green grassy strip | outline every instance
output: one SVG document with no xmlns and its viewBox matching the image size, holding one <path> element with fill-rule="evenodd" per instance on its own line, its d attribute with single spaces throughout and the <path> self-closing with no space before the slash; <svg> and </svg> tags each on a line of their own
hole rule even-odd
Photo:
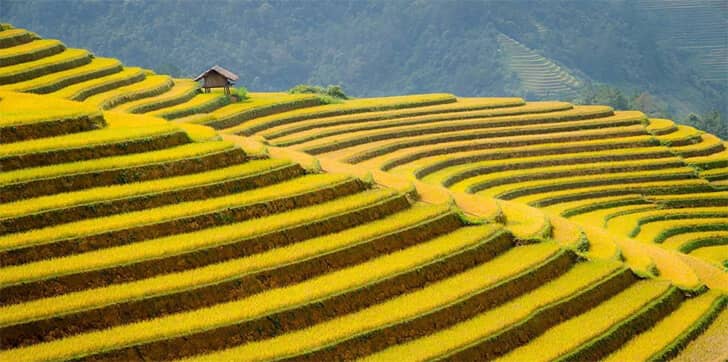
<svg viewBox="0 0 728 362">
<path fill-rule="evenodd" d="M 3 67 L 36 60 L 58 54 L 66 49 L 64 45 L 58 40 L 37 40 L 32 42 L 9 48 L 0 49 L 0 67 Z"/>
<path fill-rule="evenodd" d="M 87 64 L 91 62 L 91 57 L 88 51 L 81 49 L 68 49 L 58 54 L 30 62 L 18 64 L 6 67 L 0 68 L 0 85 L 19 82 L 38 77 L 48 74 L 65 70 Z"/>
<path fill-rule="evenodd" d="M 54 92 L 71 85 L 119 72 L 124 68 L 118 60 L 111 58 L 95 58 L 88 64 L 67 70 L 53 73 L 25 81 L 0 86 L 0 90 L 4 90 L 28 92 L 40 94 L 44 94 Z"/>
<path fill-rule="evenodd" d="M 719 218 L 724 217 L 728 218 L 728 209 L 724 212 L 720 211 L 706 212 L 695 211 L 690 209 L 676 209 L 674 210 L 666 210 L 667 213 L 660 215 L 654 215 L 638 219 L 637 226 L 630 232 L 629 237 L 636 237 L 641 231 L 643 225 L 650 223 L 671 220 L 693 219 L 706 218 Z"/>
<path fill-rule="evenodd" d="M 684 244 L 679 247 L 679 251 L 688 254 L 694 250 L 704 247 L 711 246 L 724 245 L 728 245 L 728 237 L 721 237 L 718 236 L 714 237 L 703 238 L 692 240 Z"/>
<path fill-rule="evenodd" d="M 728 219 L 723 223 L 714 224 L 696 225 L 690 225 L 671 228 L 666 229 L 660 232 L 654 240 L 655 243 L 660 243 L 664 241 L 668 238 L 672 236 L 685 233 L 707 231 L 728 231 Z"/>
<path fill-rule="evenodd" d="M 635 199 L 617 200 L 601 203 L 596 203 L 580 207 L 567 210 L 562 213 L 562 216 L 567 217 L 571 217 L 582 214 L 587 213 L 598 210 L 633 205 L 647 205 L 651 203 L 643 199 L 637 198 Z M 613 217 L 612 214 L 605 219 L 605 224 L 608 220 L 608 218 Z"/>
</svg>

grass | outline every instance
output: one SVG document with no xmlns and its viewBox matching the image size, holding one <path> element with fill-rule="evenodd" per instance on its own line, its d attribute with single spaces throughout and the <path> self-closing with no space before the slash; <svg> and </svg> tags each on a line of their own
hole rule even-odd
<svg viewBox="0 0 728 362">
<path fill-rule="evenodd" d="M 538 244 L 509 251 L 494 259 L 455 276 L 432 284 L 423 289 L 403 295 L 372 307 L 319 324 L 304 330 L 286 334 L 272 339 L 251 343 L 219 352 L 201 356 L 198 360 L 226 360 L 243 355 L 252 360 L 275 359 L 299 354 L 375 329 L 406 321 L 422 314 L 428 313 L 452 304 L 464 299 L 478 291 L 492 286 L 508 278 L 535 267 L 557 251 L 552 244 Z M 429 248 L 448 239 L 448 235 L 426 244 Z M 411 260 L 403 270 L 415 267 L 416 263 Z M 402 252 L 398 256 L 403 256 L 417 249 L 411 248 Z M 467 238 L 472 242 L 478 240 L 471 236 Z M 398 259 L 398 265 L 406 261 Z"/>
<path fill-rule="evenodd" d="M 263 316 L 274 311 L 291 308 L 353 289 L 357 289 L 391 275 L 406 271 L 478 242 L 488 236 L 487 229 L 479 227 L 486 232 L 475 233 L 468 229 L 456 231 L 461 237 L 452 238 L 452 234 L 345 269 L 319 277 L 288 287 L 273 289 L 242 300 L 225 303 L 189 312 L 175 314 L 164 317 L 71 337 L 43 344 L 13 350 L 0 353 L 0 358 L 14 360 L 21 356 L 30 355 L 40 359 L 62 359 L 125 346 L 137 343 L 193 333 Z M 555 253 L 558 249 L 549 245 L 540 247 L 529 255 L 524 249 L 519 255 L 520 265 L 541 260 L 547 255 Z M 472 284 L 472 279 L 459 281 L 461 285 Z M 421 298 L 428 303 L 436 303 L 432 298 Z M 440 300 L 448 296 L 433 293 Z M 376 313 L 380 317 L 390 318 L 394 316 Z M 462 294 L 463 291 L 453 290 L 450 294 Z M 484 279 L 493 280 L 496 276 L 489 276 Z M 346 329 L 347 324 L 336 324 Z M 414 308 L 407 307 L 408 311 L 415 312 Z M 329 336 L 336 331 L 330 329 Z M 328 336 L 319 334 L 319 338 Z M 294 335 L 289 333 L 283 337 Z M 299 342 L 307 342 L 299 338 Z M 267 348 L 266 352 L 274 351 Z M 501 275 L 507 273 L 503 270 Z"/>
<path fill-rule="evenodd" d="M 206 172 L 179 176 L 131 184 L 107 186 L 54 195 L 44 196 L 0 205 L 0 218 L 10 218 L 55 209 L 61 209 L 76 205 L 87 204 L 102 201 L 162 192 L 190 187 L 197 185 L 211 184 L 234 178 L 261 173 L 289 165 L 290 163 L 286 161 L 271 159 L 273 160 L 257 160 L 238 165 L 221 168 Z"/>
<path fill-rule="evenodd" d="M 604 333 L 608 333 L 610 328 L 621 321 L 626 319 L 647 307 L 654 301 L 661 300 L 670 290 L 669 282 L 643 281 L 637 283 L 610 299 L 582 314 L 552 328 L 537 338 L 532 340 L 528 344 L 513 351 L 499 359 L 499 361 L 547 361 L 556 359 L 568 353 Z"/>
<path fill-rule="evenodd" d="M 473 318 L 428 336 L 385 349 L 366 358 L 367 361 L 391 361 L 406 355 L 408 359 L 421 361 L 441 358 L 495 335 L 500 331 L 516 325 L 522 321 L 529 318 L 543 308 L 568 298 L 584 290 L 618 270 L 620 264 L 613 262 L 591 262 L 578 264 L 558 278 L 547 282 L 535 290 L 509 301 L 505 304 L 480 314 Z"/>
<path fill-rule="evenodd" d="M 680 342 L 681 338 L 688 334 L 700 324 L 701 319 L 712 312 L 715 302 L 722 298 L 719 292 L 711 291 L 686 301 L 682 303 L 680 307 L 662 320 L 649 330 L 636 336 L 614 353 L 607 357 L 604 362 L 633 361 L 641 361 L 652 360 L 663 351 L 665 347 Z"/>
<path fill-rule="evenodd" d="M 377 236 L 395 232 L 438 217 L 443 215 L 448 211 L 447 207 L 417 204 L 412 208 L 382 219 L 336 233 L 323 236 L 253 255 L 186 271 L 158 276 L 133 282 L 86 290 L 0 308 L 0 325 L 7 325 L 29 320 L 67 313 L 120 302 L 159 295 L 215 283 L 255 272 L 293 263 L 365 242 Z"/>
<path fill-rule="evenodd" d="M 56 91 L 73 84 L 86 81 L 121 71 L 122 67 L 121 63 L 116 59 L 95 57 L 90 63 L 66 70 L 52 73 L 25 81 L 17 82 L 0 86 L 0 90 L 20 91 L 45 94 Z"/>
<path fill-rule="evenodd" d="M 393 196 L 393 192 L 386 190 L 373 190 L 345 197 L 329 202 L 266 217 L 197 232 L 166 237 L 64 257 L 4 268 L 0 280 L 0 285 L 5 286 L 77 273 L 144 261 L 166 256 L 177 255 L 196 250 L 218 246 L 288 227 L 307 223 L 368 205 L 375 204 Z"/>
</svg>

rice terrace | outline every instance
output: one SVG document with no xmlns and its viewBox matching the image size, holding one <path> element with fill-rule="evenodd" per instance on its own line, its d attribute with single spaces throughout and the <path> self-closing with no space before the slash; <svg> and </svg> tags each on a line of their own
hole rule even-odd
<svg viewBox="0 0 728 362">
<path fill-rule="evenodd" d="M 212 64 L 196 78 L 167 75 L 38 35 L 32 29 L 5 22 L 0 27 L 0 361 L 95 360 L 205 360 L 407 361 L 411 360 L 502 361 L 726 361 L 728 353 L 728 141 L 679 121 L 604 105 L 502 95 L 465 97 L 437 92 L 350 98 L 338 87 L 290 86 L 277 92 L 245 92 L 240 70 Z M 497 35 L 508 59 L 520 59 L 515 71 L 539 94 L 573 95 L 583 85 L 577 74 L 505 35 Z"/>
</svg>

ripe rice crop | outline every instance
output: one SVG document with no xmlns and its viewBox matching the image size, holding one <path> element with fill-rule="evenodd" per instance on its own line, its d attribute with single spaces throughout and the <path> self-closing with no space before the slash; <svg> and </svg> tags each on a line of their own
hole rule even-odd
<svg viewBox="0 0 728 362">
<path fill-rule="evenodd" d="M 668 298 L 675 290 L 670 287 L 669 283 L 652 281 L 654 282 L 639 282 L 612 298 L 590 310 L 551 329 L 528 344 L 511 352 L 503 357 L 500 361 L 545 361 L 558 358 L 573 351 L 583 344 L 589 343 L 592 338 L 599 338 L 601 333 L 609 334 L 614 326 L 646 308 L 645 312 L 653 308 L 664 299 Z"/>
<path fill-rule="evenodd" d="M 353 124 L 411 117 L 417 117 L 436 114 L 457 116 L 457 113 L 487 109 L 508 108 L 514 107 L 519 109 L 526 104 L 521 98 L 457 98 L 457 102 L 436 105 L 415 107 L 381 111 L 375 111 L 317 118 L 271 127 L 260 132 L 263 137 L 272 140 L 315 128 L 337 126 L 345 124 Z"/>
<path fill-rule="evenodd" d="M 56 97 L 79 101 L 82 101 L 91 96 L 126 85 L 141 81 L 145 78 L 145 74 L 141 68 L 133 67 L 126 67 L 121 71 L 97 78 L 93 78 L 79 83 L 74 84 L 48 94 Z"/>
<path fill-rule="evenodd" d="M 44 210 L 65 208 L 75 205 L 110 199 L 117 199 L 142 194 L 155 193 L 187 187 L 194 185 L 219 182 L 228 178 L 239 177 L 243 175 L 255 174 L 289 165 L 289 162 L 282 160 L 257 160 L 242 164 L 218 169 L 200 174 L 186 175 L 139 183 L 95 188 L 57 195 L 52 195 L 0 205 L 0 219 L 5 218 L 16 217 L 27 214 L 40 212 Z"/>
<path fill-rule="evenodd" d="M 392 299 L 361 311 L 319 324 L 311 328 L 287 334 L 268 340 L 248 344 L 199 357 L 202 360 L 223 360 L 242 355 L 252 359 L 269 359 L 295 355 L 328 345 L 364 332 L 407 320 L 422 314 L 430 312 L 456 302 L 481 289 L 487 288 L 505 279 L 537 265 L 555 251 L 546 244 L 523 247 L 523 260 L 516 261 L 513 257 L 513 252 L 507 252 L 493 260 L 450 278 L 434 283 L 426 288 Z M 448 239 L 443 237 L 439 241 Z"/>
<path fill-rule="evenodd" d="M 221 93 L 204 93 L 197 95 L 193 98 L 183 103 L 161 109 L 147 113 L 147 115 L 164 118 L 169 120 L 186 116 L 198 113 L 203 113 L 210 112 L 229 103 L 228 99 Z"/>
<path fill-rule="evenodd" d="M 456 354 L 460 350 L 465 349 L 491 337 L 497 337 L 499 331 L 518 326 L 520 322 L 535 315 L 538 311 L 558 303 L 563 300 L 567 300 L 582 291 L 592 289 L 594 284 L 605 277 L 618 271 L 619 265 L 614 262 L 601 262 L 577 264 L 563 275 L 522 296 L 512 299 L 503 305 L 487 311 L 477 316 L 431 335 L 392 347 L 367 357 L 366 361 L 388 361 L 405 356 L 414 360 L 427 360 L 441 358 Z"/>
<path fill-rule="evenodd" d="M 0 173 L 0 186 L 16 183 L 77 173 L 121 168 L 147 164 L 158 163 L 184 158 L 197 157 L 206 154 L 232 149 L 233 145 L 228 142 L 223 141 L 217 142 L 193 143 L 172 148 L 138 154 L 104 158 L 33 168 L 27 168 Z"/>
<path fill-rule="evenodd" d="M 163 275 L 132 282 L 81 291 L 0 308 L 0 325 L 6 325 L 40 317 L 61 314 L 107 304 L 151 296 L 217 282 L 305 259 L 363 242 L 372 238 L 418 224 L 442 215 L 449 210 L 443 206 L 417 205 L 412 208 L 385 218 L 340 232 L 319 237 L 245 257 L 177 273 Z"/>
<path fill-rule="evenodd" d="M 90 63 L 77 67 L 62 71 L 56 72 L 24 81 L 4 85 L 0 86 L 0 90 L 19 91 L 43 94 L 53 92 L 73 84 L 104 76 L 121 71 L 122 67 L 121 63 L 116 59 L 95 57 Z"/>
<path fill-rule="evenodd" d="M 0 119 L 0 127 L 5 127 L 24 124 L 45 122 L 71 118 L 82 116 L 101 116 L 100 111 L 94 107 L 79 104 L 59 99 L 44 97 L 28 94 L 0 91 L 0 104 L 2 104 L 2 116 Z"/>
<path fill-rule="evenodd" d="M 96 94 L 85 99 L 84 102 L 98 107 L 102 109 L 110 109 L 117 105 L 142 98 L 153 96 L 164 92 L 170 89 L 173 85 L 173 81 L 169 76 L 157 75 L 152 75 L 139 82 L 132 84 L 116 88 L 102 93 Z"/>
<path fill-rule="evenodd" d="M 20 155 L 47 151 L 52 150 L 70 150 L 76 147 L 86 146 L 86 147 L 122 141 L 126 141 L 137 138 L 150 137 L 163 134 L 178 132 L 179 128 L 170 124 L 160 124 L 147 127 L 131 127 L 115 129 L 103 129 L 84 133 L 84 137 L 82 138 L 74 134 L 13 143 L 9 144 L 0 145 L 0 154 L 6 157 L 14 155 Z"/>
<path fill-rule="evenodd" d="M 711 291 L 689 300 L 683 302 L 678 309 L 662 320 L 651 329 L 637 336 L 626 344 L 616 352 L 608 356 L 606 362 L 615 362 L 629 360 L 643 360 L 664 359 L 663 355 L 669 352 L 670 348 L 678 348 L 686 343 L 693 333 L 699 333 L 705 322 L 721 310 L 720 305 L 725 298 L 719 292 Z"/>
<path fill-rule="evenodd" d="M 398 117 L 392 120 L 386 119 L 375 122 L 370 120 L 356 123 L 348 122 L 338 125 L 328 125 L 317 119 L 318 123 L 317 127 L 302 131 L 276 139 L 273 143 L 279 146 L 289 146 L 306 142 L 316 139 L 351 132 L 407 126 L 414 126 L 445 121 L 459 121 L 469 119 L 487 120 L 487 118 L 517 114 L 524 114 L 543 113 L 567 110 L 573 108 L 569 103 L 555 102 L 545 102 L 541 103 L 531 103 L 518 107 L 509 107 L 438 114 L 430 114 L 422 116 L 406 117 Z M 341 123 L 341 119 L 336 119 L 337 123 Z M 399 112 L 403 110 L 398 110 L 393 112 Z M 328 126 L 322 130 L 323 126 Z"/>
<path fill-rule="evenodd" d="M 139 223 L 152 223 L 179 218 L 186 216 L 210 212 L 216 210 L 221 210 L 238 205 L 250 204 L 278 197 L 282 197 L 320 188 L 345 181 L 348 177 L 341 175 L 325 175 L 310 175 L 269 186 L 221 197 L 176 204 L 167 206 L 111 216 L 99 219 L 89 219 L 62 225 L 33 230 L 29 232 L 0 236 L 0 250 L 4 250 L 34 245 L 103 232 L 105 230 L 121 230 Z"/>
<path fill-rule="evenodd" d="M 690 255 L 706 260 L 710 261 L 722 267 L 724 271 L 728 268 L 728 245 L 716 245 L 714 246 L 708 246 L 696 249 L 690 252 Z"/>
<path fill-rule="evenodd" d="M 67 257 L 4 268 L 0 281 L 0 285 L 7 286 L 23 282 L 38 280 L 103 268 L 116 265 L 153 259 L 166 255 L 174 255 L 197 249 L 213 247 L 285 227 L 308 222 L 312 220 L 340 213 L 347 210 L 379 202 L 394 195 L 389 190 L 374 190 L 345 197 L 336 201 L 296 210 L 269 217 L 268 223 L 255 220 L 223 227 L 147 241 Z"/>
<path fill-rule="evenodd" d="M 117 112 L 140 113 L 144 113 L 186 102 L 197 94 L 199 90 L 199 84 L 191 80 L 183 79 L 174 79 L 174 86 L 167 91 L 156 96 L 152 96 L 144 97 L 140 99 L 113 106 L 112 109 Z"/>
<path fill-rule="evenodd" d="M 708 218 L 688 219 L 681 219 L 660 221 L 642 225 L 639 233 L 634 237 L 638 240 L 648 242 L 660 243 L 671 236 L 687 232 L 700 231 L 728 230 L 728 218 L 724 217 L 713 218 L 707 217 Z"/>
<path fill-rule="evenodd" d="M 689 253 L 698 248 L 707 246 L 728 244 L 728 230 L 724 231 L 702 231 L 678 234 L 667 238 L 661 243 L 662 247 L 669 249 L 678 250 L 684 253 Z"/>
<path fill-rule="evenodd" d="M 330 105 L 325 105 L 296 110 L 259 118 L 225 130 L 226 133 L 231 133 L 247 135 L 251 135 L 261 130 L 280 125 L 309 119 L 356 113 L 387 110 L 404 108 L 417 107 L 455 102 L 456 98 L 452 95 L 448 94 L 424 94 L 420 95 L 358 99 L 347 101 L 343 103 Z"/>
<path fill-rule="evenodd" d="M 293 110 L 321 105 L 321 101 L 316 95 L 310 94 L 265 93 L 248 93 L 248 99 L 236 103 L 230 104 L 215 110 L 210 113 L 211 117 L 209 125 L 218 129 L 234 127 L 245 121 L 256 118 Z"/>
<path fill-rule="evenodd" d="M 27 43 L 8 48 L 0 48 L 0 67 L 2 67 L 35 60 L 53 55 L 63 51 L 65 47 L 59 40 L 37 40 L 32 42 Z"/>
<path fill-rule="evenodd" d="M 386 276 L 410 269 L 478 242 L 486 233 L 476 233 L 466 229 L 456 243 L 448 236 L 435 239 L 430 242 L 387 255 L 359 265 L 319 277 L 288 287 L 270 290 L 242 300 L 220 304 L 207 308 L 165 317 L 71 337 L 43 344 L 1 352 L 0 358 L 10 359 L 30 353 L 39 358 L 68 358 L 93 352 L 122 347 L 133 344 L 192 333 L 263 316 L 274 311 L 295 306 L 375 282 Z M 546 244 L 533 246 L 531 254 L 524 251 L 518 254 L 519 265 L 525 266 L 540 261 L 547 255 L 555 253 L 558 249 Z M 452 294 L 464 295 L 464 290 L 449 287 L 449 294 L 429 292 L 426 298 L 417 298 L 429 304 L 437 303 L 446 298 L 452 298 Z M 508 274 L 506 264 L 501 264 L 503 268 L 501 273 L 493 274 L 477 273 L 488 277 L 478 279 L 482 283 L 491 283 Z M 461 278 L 457 284 L 465 287 L 472 282 L 473 278 Z M 399 308 L 393 309 L 416 314 L 415 308 Z M 380 318 L 393 318 L 392 314 L 372 313 Z M 329 334 L 319 334 L 319 338 L 326 338 L 337 330 L 330 330 Z M 369 324 L 379 322 L 371 319 L 362 319 Z M 316 343 L 313 339 L 308 340 L 296 339 L 301 342 Z M 295 344 L 288 344 L 289 348 L 300 348 Z M 355 324 L 336 324 L 341 327 Z M 286 334 L 287 339 L 294 334 Z"/>
<path fill-rule="evenodd" d="M 88 51 L 81 49 L 67 49 L 60 53 L 33 61 L 0 68 L 0 85 L 22 81 L 42 76 L 51 73 L 87 64 L 91 61 L 90 55 Z"/>
</svg>

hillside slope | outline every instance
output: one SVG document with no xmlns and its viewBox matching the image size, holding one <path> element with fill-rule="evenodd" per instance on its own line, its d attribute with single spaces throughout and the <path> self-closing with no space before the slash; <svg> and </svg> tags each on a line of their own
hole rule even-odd
<svg viewBox="0 0 728 362">
<path fill-rule="evenodd" d="M 0 360 L 298 359 L 321 360 L 363 357 L 376 360 L 445 358 L 450 359 L 576 360 L 669 358 L 686 347 L 725 333 L 710 323 L 723 315 L 727 298 L 725 189 L 726 149 L 722 140 L 667 120 L 649 120 L 638 112 L 617 112 L 602 106 L 576 106 L 561 102 L 525 102 L 519 98 L 460 98 L 444 93 L 353 100 L 324 106 L 317 97 L 258 92 L 242 103 L 232 103 L 220 93 L 199 94 L 190 80 L 172 78 L 65 47 L 46 54 L 33 33 L 3 24 L 1 50 L 17 61 L 0 69 Z M 641 222 L 632 228 L 618 217 L 639 212 Z"/>
</svg>

